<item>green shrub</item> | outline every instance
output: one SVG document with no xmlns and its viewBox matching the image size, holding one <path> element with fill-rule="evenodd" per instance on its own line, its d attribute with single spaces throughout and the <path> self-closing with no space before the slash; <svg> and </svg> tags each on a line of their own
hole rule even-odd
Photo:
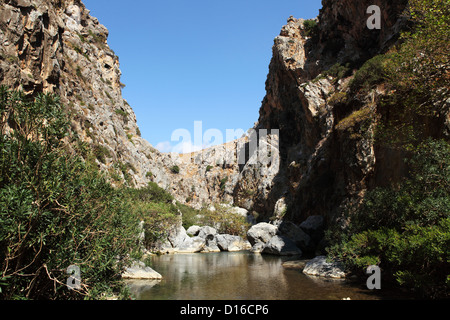
<svg viewBox="0 0 450 320">
<path fill-rule="evenodd" d="M 223 192 L 225 190 L 226 184 L 227 183 L 229 178 L 228 177 L 228 176 L 220 180 L 220 188 Z"/>
<path fill-rule="evenodd" d="M 180 170 L 179 166 L 176 166 L 176 165 L 171 168 L 172 173 L 177 174 L 181 173 L 180 172 Z"/>
<path fill-rule="evenodd" d="M 95 156 L 101 163 L 105 164 L 106 162 L 106 158 L 110 158 L 111 157 L 111 153 L 109 149 L 107 147 L 99 145 L 95 145 L 93 149 L 93 151 Z"/>
<path fill-rule="evenodd" d="M 208 165 L 206 169 L 206 173 L 207 172 L 211 171 L 214 167 L 210 165 Z"/>
<path fill-rule="evenodd" d="M 408 162 L 410 166 L 410 178 L 404 180 L 401 184 L 387 188 L 379 188 L 368 192 L 360 206 L 349 207 L 350 225 L 344 234 L 340 231 L 333 236 L 330 232 L 329 238 L 334 245 L 329 250 L 330 255 L 344 261 L 349 269 L 359 274 L 369 265 L 379 265 L 383 270 L 388 282 L 390 274 L 393 280 L 428 297 L 440 297 L 449 294 L 450 258 L 450 144 L 445 141 L 428 140 L 417 148 L 412 159 Z"/>
<path fill-rule="evenodd" d="M 154 182 L 149 182 L 147 186 L 143 188 L 137 189 L 131 189 L 128 191 L 131 199 L 142 202 L 148 202 L 165 203 L 169 204 L 174 200 L 173 196 L 167 192 L 167 191 L 160 187 Z"/>
<path fill-rule="evenodd" d="M 115 109 L 115 113 L 120 116 L 125 120 L 130 115 L 127 112 L 121 109 Z M 107 94 L 108 98 L 112 99 L 112 98 L 105 90 L 105 94 Z"/>
<path fill-rule="evenodd" d="M 39 95 L 33 100 L 28 100 L 21 92 L 12 92 L 4 87 L 0 87 L 0 263 L 2 271 L 0 281 L 2 299 L 71 299 L 98 298 L 105 292 L 122 292 L 123 286 L 119 276 L 130 254 L 137 255 L 137 219 L 130 212 L 122 191 L 113 189 L 104 176 L 77 156 L 69 152 L 62 141 L 69 133 L 69 121 L 57 97 L 52 95 Z M 76 264 L 81 270 L 81 289 L 70 292 L 66 286 L 67 277 L 66 268 Z"/>
<path fill-rule="evenodd" d="M 215 205 L 215 211 L 211 211 L 205 208 L 200 211 L 199 219 L 198 224 L 204 226 L 211 226 L 217 229 L 218 233 L 225 234 L 237 235 L 241 236 L 245 238 L 249 227 L 245 217 L 236 213 L 232 212 L 230 208 L 219 205 Z"/>
<path fill-rule="evenodd" d="M 344 64 L 346 65 L 339 64 L 341 63 L 337 63 L 334 65 L 329 69 L 322 74 L 325 76 L 330 76 L 336 79 L 336 81 L 352 75 L 352 70 L 349 63 Z"/>
<path fill-rule="evenodd" d="M 198 222 L 196 217 L 200 214 L 200 211 L 193 208 L 187 205 L 182 204 L 178 202 L 177 201 L 177 206 L 178 210 L 182 213 L 182 222 L 183 226 L 186 230 L 193 225 L 197 224 Z"/>
<path fill-rule="evenodd" d="M 305 22 L 304 20 L 304 25 L 305 31 L 307 36 L 312 36 L 316 34 L 318 30 L 318 25 L 316 20 L 306 20 Z"/>
<path fill-rule="evenodd" d="M 350 81 L 349 85 L 351 92 L 363 91 L 367 91 L 386 80 L 388 72 L 387 68 L 389 61 L 389 55 L 385 55 L 381 54 L 383 55 L 378 55 L 367 61 L 364 64 L 355 74 L 353 79 Z"/>
</svg>

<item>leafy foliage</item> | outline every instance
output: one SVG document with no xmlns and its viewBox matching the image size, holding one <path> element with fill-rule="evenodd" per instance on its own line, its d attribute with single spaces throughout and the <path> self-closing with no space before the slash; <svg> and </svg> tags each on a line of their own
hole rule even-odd
<svg viewBox="0 0 450 320">
<path fill-rule="evenodd" d="M 307 36 L 312 36 L 317 33 L 318 28 L 318 24 L 316 20 L 310 19 L 311 20 L 306 20 L 304 21 L 304 25 L 305 31 Z"/>
<path fill-rule="evenodd" d="M 332 242 L 336 244 L 328 250 L 334 258 L 343 260 L 351 271 L 358 273 L 370 265 L 380 265 L 387 275 L 392 275 L 398 283 L 417 290 L 427 296 L 446 296 L 450 288 L 447 278 L 450 274 L 450 144 L 445 141 L 429 140 L 419 146 L 414 156 L 410 162 L 411 178 L 405 180 L 399 185 L 388 188 L 379 188 L 369 192 L 361 205 L 349 207 L 350 225 L 343 235 L 339 230 Z M 329 238 L 333 239 L 330 232 Z"/>
<path fill-rule="evenodd" d="M 376 143 L 388 149 L 402 149 L 409 157 L 405 160 L 410 172 L 400 183 L 368 191 L 361 203 L 349 205 L 346 215 L 349 225 L 344 230 L 337 226 L 328 232 L 328 239 L 332 245 L 329 249 L 330 256 L 343 261 L 351 271 L 360 275 L 370 264 L 382 267 L 385 283 L 393 282 L 429 297 L 448 297 L 450 286 L 450 148 L 448 140 L 438 140 L 438 134 L 433 134 L 432 126 L 439 125 L 449 111 L 447 102 L 450 85 L 448 45 L 450 38 L 450 0 L 410 0 L 406 14 L 412 24 L 412 28 L 402 34 L 400 43 L 389 52 L 368 60 L 356 73 L 350 84 L 350 93 L 365 95 L 377 85 L 382 84 L 387 94 L 377 103 L 377 114 Z M 353 125 L 352 120 L 359 114 L 355 113 L 340 122 L 338 128 L 345 129 Z"/>
<path fill-rule="evenodd" d="M 200 219 L 196 222 L 200 225 L 205 226 L 211 226 L 217 229 L 218 233 L 225 234 L 237 235 L 241 236 L 245 238 L 249 227 L 245 217 L 234 212 L 228 207 L 218 204 L 217 204 L 214 211 L 205 208 L 200 211 Z"/>
<path fill-rule="evenodd" d="M 355 74 L 349 85 L 351 92 L 357 92 L 358 90 L 367 91 L 371 89 L 376 85 L 381 83 L 385 81 L 387 74 L 387 64 L 389 60 L 389 57 L 385 55 L 377 55 L 371 59 L 366 62 Z"/>
<path fill-rule="evenodd" d="M 65 299 L 98 298 L 100 294 L 107 292 L 121 292 L 120 274 L 127 261 L 127 256 L 137 254 L 137 219 L 130 213 L 122 191 L 113 189 L 103 175 L 89 166 L 78 156 L 69 151 L 63 140 L 69 136 L 69 123 L 57 96 L 39 94 L 34 100 L 26 98 L 21 92 L 11 92 L 5 87 L 0 87 L 0 267 L 1 298 L 6 299 Z M 81 268 L 82 285 L 79 290 L 69 291 L 66 286 L 67 277 L 66 270 L 71 264 Z"/>
</svg>

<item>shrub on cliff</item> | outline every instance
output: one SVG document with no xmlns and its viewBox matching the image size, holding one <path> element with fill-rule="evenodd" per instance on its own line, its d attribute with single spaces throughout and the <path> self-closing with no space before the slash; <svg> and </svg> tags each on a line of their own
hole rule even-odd
<svg viewBox="0 0 450 320">
<path fill-rule="evenodd" d="M 0 299 L 66 299 L 97 298 L 104 292 L 121 291 L 120 273 L 127 262 L 124 258 L 136 251 L 138 221 L 130 212 L 123 191 L 113 189 L 102 174 L 68 149 L 63 141 L 69 134 L 69 121 L 57 96 L 40 94 L 34 99 L 28 99 L 20 92 L 12 92 L 1 86 L 0 91 L 0 273 Z M 67 268 L 72 265 L 80 267 L 81 286 L 71 292 L 67 287 Z"/>
<path fill-rule="evenodd" d="M 144 245 L 148 246 L 166 236 L 171 227 L 175 225 L 178 219 L 181 219 L 176 205 L 172 204 L 173 196 L 153 182 L 149 182 L 147 186 L 143 188 L 137 189 L 128 188 L 125 192 L 129 208 L 133 215 L 139 219 L 139 221 L 144 221 L 145 241 Z"/>
<path fill-rule="evenodd" d="M 387 93 L 376 107 L 379 115 L 376 137 L 377 144 L 389 149 L 401 148 L 409 156 L 405 161 L 410 173 L 399 183 L 367 192 L 360 204 L 349 206 L 347 216 L 351 222 L 344 231 L 338 228 L 329 232 L 328 239 L 333 245 L 328 249 L 331 256 L 344 262 L 350 270 L 361 274 L 370 265 L 380 265 L 386 285 L 391 280 L 407 288 L 412 289 L 427 297 L 448 297 L 450 290 L 450 145 L 448 141 L 428 138 L 434 126 L 441 126 L 449 110 L 446 103 L 450 87 L 448 45 L 450 41 L 450 0 L 410 0 L 406 13 L 412 23 L 412 28 L 401 35 L 401 42 L 388 53 L 371 59 L 356 73 L 351 85 L 353 92 L 372 89 L 375 85 L 383 83 Z"/>
<path fill-rule="evenodd" d="M 350 226 L 334 240 L 335 245 L 328 250 L 333 257 L 344 261 L 348 268 L 356 273 L 360 273 L 370 265 L 379 265 L 382 269 L 386 282 L 393 280 L 404 286 L 414 289 L 428 297 L 445 297 L 449 292 L 450 286 L 450 145 L 447 141 L 428 140 L 417 148 L 415 155 L 409 162 L 411 177 L 398 185 L 394 185 L 388 188 L 379 188 L 368 192 L 361 205 L 349 207 Z"/>
</svg>

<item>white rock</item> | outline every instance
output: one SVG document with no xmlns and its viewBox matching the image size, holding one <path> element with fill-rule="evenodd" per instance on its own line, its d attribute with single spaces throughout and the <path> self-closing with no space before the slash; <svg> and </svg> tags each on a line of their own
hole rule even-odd
<svg viewBox="0 0 450 320">
<path fill-rule="evenodd" d="M 131 267 L 128 267 L 122 275 L 122 278 L 126 279 L 147 280 L 157 280 L 162 279 L 162 278 L 161 274 L 160 274 L 151 268 L 150 267 L 146 267 L 144 263 L 142 262 L 134 262 Z"/>
<path fill-rule="evenodd" d="M 329 263 L 326 256 L 318 256 L 307 263 L 303 271 L 304 274 L 308 275 L 321 277 L 338 279 L 342 279 L 346 277 L 343 267 L 340 263 L 336 262 Z"/>
</svg>

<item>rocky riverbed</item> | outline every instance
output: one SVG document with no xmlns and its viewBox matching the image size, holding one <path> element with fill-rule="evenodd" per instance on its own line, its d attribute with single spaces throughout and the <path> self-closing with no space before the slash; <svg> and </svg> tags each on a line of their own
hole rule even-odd
<svg viewBox="0 0 450 320">
<path fill-rule="evenodd" d="M 210 226 L 191 226 L 186 230 L 182 225 L 178 225 L 171 230 L 166 237 L 154 244 L 148 254 L 181 254 L 249 251 L 257 254 L 295 257 L 300 259 L 306 252 L 308 256 L 317 255 L 315 259 L 305 259 L 285 262 L 284 267 L 289 268 L 301 269 L 304 274 L 314 276 L 337 279 L 346 278 L 344 268 L 339 263 L 327 261 L 326 256 L 322 255 L 323 251 L 323 219 L 319 216 L 312 216 L 299 225 L 289 222 L 276 221 L 272 223 L 259 223 L 252 226 L 247 233 L 247 239 L 235 235 L 221 234 L 214 228 Z M 141 262 L 136 262 L 122 276 L 127 279 L 146 279 L 159 280 L 163 277 L 157 272 Z"/>
</svg>

